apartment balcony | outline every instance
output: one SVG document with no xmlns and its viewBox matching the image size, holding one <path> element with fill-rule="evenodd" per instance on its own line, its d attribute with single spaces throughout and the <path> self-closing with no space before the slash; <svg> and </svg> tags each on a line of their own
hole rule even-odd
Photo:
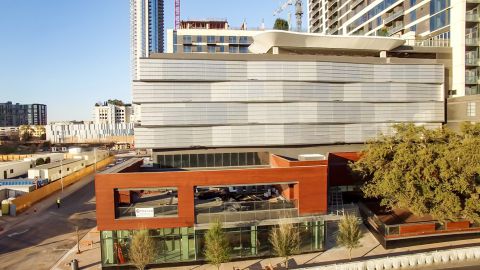
<svg viewBox="0 0 480 270">
<path fill-rule="evenodd" d="M 465 84 L 479 84 L 479 77 L 476 75 L 466 75 L 465 78 Z"/>
<path fill-rule="evenodd" d="M 338 6 L 334 7 L 332 10 L 328 10 L 327 14 L 327 18 L 329 18 L 333 15 L 337 13 L 338 13 Z"/>
<path fill-rule="evenodd" d="M 384 24 L 386 25 L 403 16 L 404 14 L 404 10 L 402 9 L 395 12 L 394 12 L 384 19 Z"/>
<path fill-rule="evenodd" d="M 338 7 L 338 0 L 329 0 L 327 7 L 328 11 L 329 10 L 333 7 L 337 5 Z"/>
<path fill-rule="evenodd" d="M 468 66 L 480 66 L 480 59 L 478 58 L 466 58 L 465 61 L 465 65 Z"/>
<path fill-rule="evenodd" d="M 352 10 L 359 5 L 365 1 L 363 0 L 357 0 L 352 2 L 351 1 L 350 8 L 351 10 L 352 8 Z"/>
<path fill-rule="evenodd" d="M 468 46 L 480 46 L 480 40 L 477 38 L 466 38 L 465 41 L 465 45 Z"/>
<path fill-rule="evenodd" d="M 402 21 L 401 23 L 399 23 L 392 27 L 388 28 L 388 35 L 390 36 L 402 30 L 403 30 L 404 26 Z"/>
<path fill-rule="evenodd" d="M 474 13 L 467 13 L 465 18 L 467 22 L 480 22 L 480 13 L 476 13 L 478 12 Z"/>
</svg>

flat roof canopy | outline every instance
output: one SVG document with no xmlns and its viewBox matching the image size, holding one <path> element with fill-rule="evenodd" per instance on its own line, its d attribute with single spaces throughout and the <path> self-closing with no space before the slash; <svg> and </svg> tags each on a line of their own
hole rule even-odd
<svg viewBox="0 0 480 270">
<path fill-rule="evenodd" d="M 327 49 L 338 50 L 373 51 L 388 51 L 396 48 L 404 44 L 405 40 L 399 38 L 362 36 L 325 35 L 312 33 L 304 33 L 274 30 L 264 31 L 252 37 L 254 41 L 249 48 L 252 53 L 263 54 L 269 52 L 271 48 L 275 47 L 284 48 L 290 48 L 316 50 L 323 50 Z"/>
</svg>

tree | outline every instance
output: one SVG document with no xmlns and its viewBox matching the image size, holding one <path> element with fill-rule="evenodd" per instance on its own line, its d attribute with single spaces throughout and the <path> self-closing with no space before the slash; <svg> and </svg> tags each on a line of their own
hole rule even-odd
<svg viewBox="0 0 480 270">
<path fill-rule="evenodd" d="M 47 164 L 51 162 L 51 158 L 50 157 L 46 157 L 45 160 L 45 164 Z"/>
<path fill-rule="evenodd" d="M 122 106 L 124 105 L 123 101 L 116 99 L 110 99 L 106 102 L 109 104 L 117 105 L 118 106 Z"/>
<path fill-rule="evenodd" d="M 46 163 L 44 159 L 43 158 L 40 158 L 36 159 L 36 163 L 35 161 L 36 166 L 42 165 Z"/>
<path fill-rule="evenodd" d="M 386 36 L 384 37 L 388 36 L 388 29 L 385 27 L 383 27 L 377 31 L 377 36 Z"/>
<path fill-rule="evenodd" d="M 353 249 L 360 247 L 360 240 L 362 237 L 362 233 L 360 228 L 359 223 L 356 217 L 352 215 L 345 215 L 340 221 L 338 230 L 337 239 L 337 243 L 342 246 L 348 249 L 349 259 L 351 261 L 351 254 Z"/>
<path fill-rule="evenodd" d="M 283 19 L 279 18 L 278 17 L 275 21 L 273 28 L 274 29 L 279 30 L 283 30 L 288 31 L 289 29 L 289 25 L 287 21 Z"/>
<path fill-rule="evenodd" d="M 367 143 L 366 149 L 359 160 L 351 165 L 352 170 L 365 181 L 362 188 L 365 197 L 381 199 L 380 204 L 390 209 L 399 208 L 407 209 L 418 216 L 430 215 L 442 222 L 464 218 L 480 224 L 480 124 L 463 124 L 460 133 L 453 132 L 446 128 L 434 129 L 428 129 L 410 124 L 394 125 L 394 134 L 390 136 L 382 135 L 378 138 Z"/>
<path fill-rule="evenodd" d="M 300 236 L 297 228 L 292 224 L 282 223 L 276 227 L 271 230 L 269 237 L 269 241 L 273 248 L 274 253 L 278 256 L 284 258 L 285 267 L 288 269 L 288 263 L 289 257 L 297 253 L 300 247 Z"/>
<path fill-rule="evenodd" d="M 29 141 L 32 137 L 33 132 L 33 128 L 28 125 L 21 125 L 19 128 L 19 133 L 21 141 L 25 141 L 23 142 Z"/>
<path fill-rule="evenodd" d="M 155 259 L 156 249 L 155 244 L 148 234 L 148 230 L 141 230 L 135 232 L 132 237 L 131 243 L 129 249 L 129 256 L 130 260 L 135 267 L 140 270 L 144 270 L 148 264 L 153 262 Z"/>
<path fill-rule="evenodd" d="M 215 221 L 217 222 L 211 224 L 210 228 L 207 231 L 205 235 L 205 256 L 208 262 L 213 265 L 218 269 L 219 269 L 222 263 L 227 263 L 230 259 L 230 254 L 231 250 L 228 241 L 224 232 L 223 233 L 222 225 L 219 221 Z"/>
</svg>

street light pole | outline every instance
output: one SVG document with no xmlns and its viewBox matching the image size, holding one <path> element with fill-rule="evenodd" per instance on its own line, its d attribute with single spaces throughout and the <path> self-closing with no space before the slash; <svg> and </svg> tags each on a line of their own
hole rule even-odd
<svg viewBox="0 0 480 270">
<path fill-rule="evenodd" d="M 63 188 L 64 190 L 63 183 L 63 160 L 62 158 L 60 162 L 61 164 L 61 168 L 60 172 L 61 176 L 60 182 L 61 180 L 61 190 L 63 194 Z"/>
</svg>

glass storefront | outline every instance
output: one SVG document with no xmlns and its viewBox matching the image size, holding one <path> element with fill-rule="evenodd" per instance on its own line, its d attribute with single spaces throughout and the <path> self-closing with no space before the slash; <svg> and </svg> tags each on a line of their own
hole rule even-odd
<svg viewBox="0 0 480 270">
<path fill-rule="evenodd" d="M 157 252 L 157 256 L 153 264 L 156 264 L 194 261 L 204 259 L 204 254 L 205 245 L 204 238 L 205 230 L 200 230 L 194 231 L 194 228 L 183 228 L 171 228 L 148 230 L 150 236 L 154 241 Z M 225 231 L 231 247 L 231 258 L 242 258 L 274 255 L 269 240 L 269 235 L 273 226 L 249 226 L 247 227 L 226 228 Z M 101 244 L 102 266 L 109 266 L 120 265 L 129 263 L 129 256 L 128 252 L 133 231 L 101 231 Z M 311 222 L 304 222 L 296 224 L 300 234 L 301 242 L 299 253 L 304 253 L 324 250 L 325 228 L 323 221 L 315 221 Z"/>
</svg>

